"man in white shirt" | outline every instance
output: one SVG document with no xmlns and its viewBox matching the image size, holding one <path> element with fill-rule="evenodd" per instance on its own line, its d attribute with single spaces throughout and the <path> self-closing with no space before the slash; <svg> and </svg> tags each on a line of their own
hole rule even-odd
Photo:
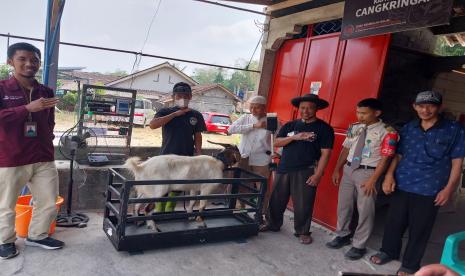
<svg viewBox="0 0 465 276">
<path fill-rule="evenodd" d="M 251 171 L 268 179 L 270 174 L 269 165 L 271 158 L 271 143 L 270 138 L 271 132 L 266 129 L 266 99 L 262 96 L 253 96 L 249 101 L 251 114 L 245 114 L 235 121 L 229 128 L 229 134 L 242 134 L 241 140 L 239 145 L 239 149 L 241 156 L 241 160 L 239 166 L 244 169 Z M 267 210 L 269 198 L 269 192 L 268 190 L 264 200 L 263 210 Z"/>
</svg>

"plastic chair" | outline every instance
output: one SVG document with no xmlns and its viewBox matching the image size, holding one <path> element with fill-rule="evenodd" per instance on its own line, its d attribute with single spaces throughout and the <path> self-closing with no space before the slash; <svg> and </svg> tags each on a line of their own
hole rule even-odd
<svg viewBox="0 0 465 276">
<path fill-rule="evenodd" d="M 465 275 L 465 260 L 459 260 L 459 254 L 458 249 L 460 242 L 465 241 L 465 231 L 448 236 L 447 240 L 446 240 L 441 259 L 441 264 L 442 264 L 448 267 L 461 275 Z"/>
</svg>

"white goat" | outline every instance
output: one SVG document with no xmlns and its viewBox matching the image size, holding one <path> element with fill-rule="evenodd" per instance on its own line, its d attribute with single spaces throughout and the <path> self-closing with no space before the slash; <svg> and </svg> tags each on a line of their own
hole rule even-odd
<svg viewBox="0 0 465 276">
<path fill-rule="evenodd" d="M 130 158 L 126 161 L 125 165 L 134 175 L 136 180 L 163 180 L 204 179 L 222 179 L 224 166 L 223 162 L 213 157 L 204 155 L 191 157 L 187 156 L 167 155 L 161 155 L 153 157 L 140 164 L 140 158 L 136 157 Z M 138 185 L 134 186 L 138 197 L 143 198 L 163 197 L 171 191 L 189 191 L 191 196 L 196 195 L 199 191 L 201 195 L 208 195 L 214 192 L 220 184 L 178 184 L 156 185 Z M 199 211 L 203 211 L 207 205 L 207 200 L 200 200 Z M 191 199 L 187 212 L 192 213 L 196 201 Z M 154 230 L 156 229 L 155 222 L 151 221 L 147 221 L 147 227 Z M 138 212 L 141 208 L 142 204 L 136 204 L 134 212 Z"/>
</svg>

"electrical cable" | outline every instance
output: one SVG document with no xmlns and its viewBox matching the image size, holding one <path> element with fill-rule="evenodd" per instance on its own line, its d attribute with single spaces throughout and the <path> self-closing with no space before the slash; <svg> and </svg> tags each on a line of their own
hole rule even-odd
<svg viewBox="0 0 465 276">
<path fill-rule="evenodd" d="M 154 15 L 153 15 L 148 27 L 144 42 L 143 43 L 141 48 L 140 53 L 142 53 L 145 47 L 147 42 L 150 35 L 151 29 L 156 18 L 158 14 L 162 0 L 158 0 L 158 4 L 156 7 Z M 129 88 L 132 88 L 133 83 L 135 78 L 134 73 L 139 70 L 140 64 L 142 59 L 142 55 L 136 55 L 135 61 L 132 68 L 131 73 L 132 75 L 130 84 Z"/>
<path fill-rule="evenodd" d="M 245 69 L 249 69 L 249 67 L 258 48 L 262 40 L 264 34 L 262 31 L 262 33 L 255 48 L 249 61 Z"/>
<path fill-rule="evenodd" d="M 192 0 L 194 1 L 201 2 L 213 5 L 215 5 L 227 8 L 243 11 L 257 14 L 265 16 L 272 16 L 269 14 L 253 10 L 242 8 L 236 6 L 224 4 L 217 2 L 210 1 L 204 0 Z"/>
<path fill-rule="evenodd" d="M 158 0 L 158 4 L 157 6 L 154 14 L 149 25 L 145 39 L 142 47 L 140 51 L 141 52 L 143 52 L 144 49 L 149 37 L 152 26 L 158 14 L 162 0 Z"/>
<path fill-rule="evenodd" d="M 149 57 L 168 60 L 194 64 L 220 68 L 236 70 L 241 71 L 245 71 L 257 73 L 260 73 L 260 71 L 254 70 L 248 70 L 243 68 L 223 65 L 214 64 L 210 63 L 197 61 L 182 59 L 150 54 L 141 53 L 139 52 L 119 49 L 104 47 L 95 46 L 82 44 L 63 42 L 58 42 L 62 45 L 78 47 L 100 50 L 115 52 L 131 54 L 140 55 L 145 57 Z M 8 34 L 0 33 L 0 37 L 14 38 L 18 39 L 36 41 L 42 42 L 45 40 L 36 38 L 21 36 L 12 35 Z"/>
</svg>

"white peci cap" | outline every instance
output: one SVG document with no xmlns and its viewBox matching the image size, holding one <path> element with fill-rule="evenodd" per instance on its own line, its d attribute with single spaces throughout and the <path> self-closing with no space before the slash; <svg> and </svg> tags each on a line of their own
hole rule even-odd
<svg viewBox="0 0 465 276">
<path fill-rule="evenodd" d="M 251 104 L 259 104 L 266 105 L 266 98 L 262 96 L 254 96 L 252 97 L 247 101 Z"/>
</svg>

